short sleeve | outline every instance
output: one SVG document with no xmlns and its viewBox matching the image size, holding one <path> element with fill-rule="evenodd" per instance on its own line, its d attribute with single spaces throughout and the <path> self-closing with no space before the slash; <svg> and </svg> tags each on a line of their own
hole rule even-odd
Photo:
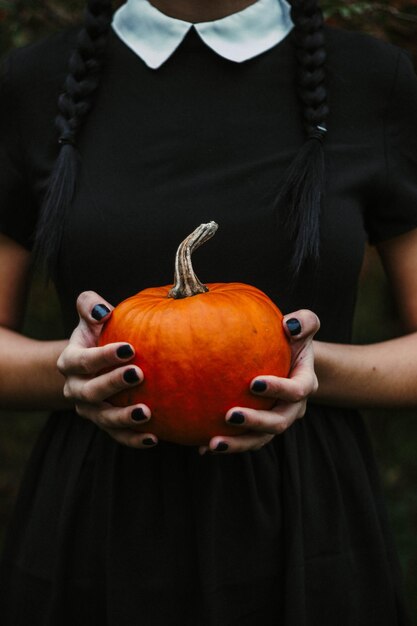
<svg viewBox="0 0 417 626">
<path fill-rule="evenodd" d="M 381 178 L 381 193 L 366 215 L 366 225 L 370 243 L 375 244 L 404 233 L 417 227 L 417 78 L 411 61 L 406 52 L 400 50 L 398 54 L 398 61 L 393 85 L 385 113 L 384 126 L 384 157 L 385 169 Z"/>
<path fill-rule="evenodd" d="M 17 91 L 13 84 L 11 65 L 12 53 L 2 63 L 0 71 L 0 232 L 10 237 L 26 248 L 31 250 L 33 235 L 36 224 L 36 212 L 30 188 L 25 171 L 24 156 L 19 128 L 19 117 L 21 113 L 21 104 L 17 95 Z"/>
</svg>

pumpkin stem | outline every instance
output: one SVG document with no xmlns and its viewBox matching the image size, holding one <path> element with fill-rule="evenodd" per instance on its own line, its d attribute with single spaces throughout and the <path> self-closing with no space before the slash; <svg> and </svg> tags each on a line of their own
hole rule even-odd
<svg viewBox="0 0 417 626">
<path fill-rule="evenodd" d="M 179 299 L 193 296 L 208 291 L 207 287 L 201 283 L 195 274 L 192 266 L 191 257 L 192 253 L 201 245 L 211 238 L 218 229 L 218 225 L 213 221 L 206 224 L 202 224 L 191 233 L 179 246 L 176 255 L 174 285 L 168 294 L 168 297 Z"/>
</svg>

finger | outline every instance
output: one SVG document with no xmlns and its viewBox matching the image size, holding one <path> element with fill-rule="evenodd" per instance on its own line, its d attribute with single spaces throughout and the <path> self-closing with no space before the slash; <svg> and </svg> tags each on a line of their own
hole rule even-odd
<svg viewBox="0 0 417 626">
<path fill-rule="evenodd" d="M 72 342 L 82 346 L 89 346 L 97 340 L 100 334 L 103 324 L 109 317 L 114 307 L 97 293 L 92 291 L 85 291 L 80 294 L 77 299 L 76 306 L 80 321 L 73 333 L 71 337 Z"/>
<path fill-rule="evenodd" d="M 158 443 L 157 437 L 151 433 L 139 433 L 135 431 L 113 429 L 104 429 L 104 431 L 120 444 L 128 447 L 146 450 L 155 447 Z"/>
<path fill-rule="evenodd" d="M 93 291 L 84 291 L 78 296 L 76 304 L 77 310 L 81 320 L 82 318 L 87 322 L 93 324 L 102 323 L 110 314 L 114 307 L 97 293 Z"/>
<path fill-rule="evenodd" d="M 88 404 L 98 404 L 114 395 L 118 392 L 137 385 L 141 383 L 144 377 L 141 369 L 135 366 L 116 369 L 91 379 L 79 378 L 75 376 L 68 378 L 64 386 L 64 396 L 68 399 L 73 400 L 77 403 Z"/>
<path fill-rule="evenodd" d="M 57 362 L 57 366 L 59 370 L 64 376 L 75 375 L 94 375 L 107 368 L 120 366 L 121 364 L 131 360 L 135 354 L 134 347 L 130 344 L 120 342 L 105 345 L 101 347 L 95 347 L 85 348 L 69 344 L 60 356 Z"/>
<path fill-rule="evenodd" d="M 216 454 L 230 454 L 259 450 L 273 439 L 274 435 L 253 433 L 248 433 L 231 437 L 215 437 L 211 439 L 208 446 L 202 446 L 199 450 L 200 454 L 204 454 L 208 452 Z"/>
<path fill-rule="evenodd" d="M 306 401 L 288 404 L 286 403 L 280 403 L 270 410 L 259 410 L 243 407 L 236 407 L 230 410 L 226 415 L 226 423 L 237 426 L 254 431 L 276 435 L 281 434 L 287 430 L 295 420 L 302 417 L 305 413 Z"/>
<path fill-rule="evenodd" d="M 309 357 L 297 360 L 292 370 L 289 378 L 285 378 L 270 376 L 261 376 L 257 377 L 251 381 L 251 392 L 259 396 L 274 398 L 284 401 L 293 403 L 300 402 L 313 393 L 317 392 L 318 384 L 317 377 Z"/>
<path fill-rule="evenodd" d="M 283 321 L 283 326 L 286 333 L 292 343 L 302 341 L 311 340 L 318 331 L 320 327 L 320 321 L 316 314 L 311 311 L 306 309 L 302 309 L 284 316 Z"/>
<path fill-rule="evenodd" d="M 142 404 L 133 405 L 128 407 L 116 407 L 104 402 L 99 405 L 94 405 L 81 403 L 77 403 L 75 407 L 78 414 L 83 417 L 92 421 L 100 427 L 104 429 L 128 429 L 135 430 L 136 427 L 147 423 L 151 417 L 151 411 L 146 405 Z"/>
</svg>

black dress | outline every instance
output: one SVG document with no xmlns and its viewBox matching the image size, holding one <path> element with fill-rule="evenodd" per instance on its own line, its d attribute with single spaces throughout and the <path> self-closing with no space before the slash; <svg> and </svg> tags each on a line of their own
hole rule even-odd
<svg viewBox="0 0 417 626">
<path fill-rule="evenodd" d="M 311 405 L 305 417 L 258 452 L 200 457 L 196 449 L 161 442 L 156 448 L 142 451 L 122 447 L 94 425 L 70 412 L 55 412 L 48 421 L 29 462 L 2 561 L 0 613 L 4 626 L 257 626 L 393 626 L 406 624 L 399 572 L 370 443 L 361 418 L 354 410 Z M 307 268 L 295 285 L 287 269 L 292 242 L 278 225 L 273 203 L 284 172 L 303 140 L 294 85 L 292 34 L 270 51 L 239 65 L 215 55 L 192 31 L 165 65 L 153 72 L 111 33 L 107 63 L 94 107 L 80 137 L 82 164 L 76 198 L 66 224 L 57 284 L 67 333 L 76 325 L 75 300 L 80 291 L 92 288 L 114 304 L 143 288 L 172 282 L 174 253 L 179 242 L 200 223 L 215 219 L 221 226 L 215 238 L 195 254 L 194 265 L 202 282 L 240 281 L 257 285 L 287 313 L 302 307 L 314 309 L 321 318 L 320 340 L 349 343 L 357 284 L 366 239 L 376 243 L 417 227 L 417 84 L 408 57 L 396 48 L 362 35 L 327 29 L 329 66 L 328 77 L 331 112 L 326 147 L 328 190 L 321 223 L 322 251 L 318 269 Z M 57 149 L 53 118 L 75 32 L 69 31 L 10 55 L 2 85 L 0 121 L 2 125 L 0 165 L 1 230 L 29 248 L 40 202 Z"/>
</svg>

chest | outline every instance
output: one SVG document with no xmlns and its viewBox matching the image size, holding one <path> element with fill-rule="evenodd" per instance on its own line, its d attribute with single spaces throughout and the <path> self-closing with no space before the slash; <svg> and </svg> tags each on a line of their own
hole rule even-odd
<svg viewBox="0 0 417 626">
<path fill-rule="evenodd" d="M 293 244 L 281 224 L 275 201 L 286 170 L 303 141 L 299 104 L 295 93 L 292 54 L 285 54 L 285 47 L 241 65 L 226 61 L 201 47 L 188 50 L 186 46 L 157 72 L 148 69 L 127 49 L 122 57 L 115 55 L 102 80 L 96 102 L 80 138 L 81 165 L 74 203 L 67 221 L 61 262 L 62 276 L 60 291 L 66 309 L 82 289 L 93 289 L 115 303 L 141 289 L 172 282 L 175 247 L 200 223 L 215 220 L 221 228 L 213 241 L 195 255 L 194 264 L 202 282 L 237 281 L 253 284 L 266 292 L 284 311 L 307 306 L 326 316 L 342 316 L 348 327 L 366 236 L 362 217 L 378 176 L 379 129 L 376 120 L 370 125 L 371 112 L 364 112 L 349 125 L 344 119 L 337 84 L 331 90 L 334 103 L 329 124 L 333 130 L 326 145 L 327 185 L 321 220 L 321 259 L 318 267 L 306 267 L 296 285 L 287 270 Z M 44 177 L 38 171 L 36 192 L 41 196 Z"/>
</svg>

